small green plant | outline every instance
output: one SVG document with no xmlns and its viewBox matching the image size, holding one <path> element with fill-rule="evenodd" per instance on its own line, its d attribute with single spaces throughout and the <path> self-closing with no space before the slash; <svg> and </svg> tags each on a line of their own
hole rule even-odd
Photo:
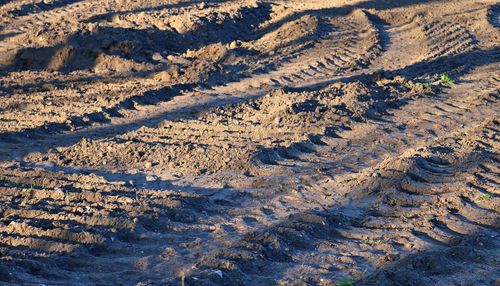
<svg viewBox="0 0 500 286">
<path fill-rule="evenodd" d="M 361 240 L 361 243 L 364 243 L 370 245 L 375 245 L 382 244 L 383 242 L 382 240 L 378 239 L 365 239 Z"/>
<path fill-rule="evenodd" d="M 413 88 L 414 92 L 421 93 L 425 93 L 430 94 L 435 93 L 431 84 L 426 82 L 416 82 Z"/>
<path fill-rule="evenodd" d="M 494 197 L 490 194 L 481 194 L 478 199 L 481 201 L 488 200 L 490 200 Z"/>
<path fill-rule="evenodd" d="M 446 84 L 448 85 L 452 85 L 456 83 L 455 82 L 450 76 L 446 74 L 442 74 L 441 77 L 441 81 Z"/>
<path fill-rule="evenodd" d="M 353 281 L 351 280 L 344 280 L 336 284 L 338 286 L 353 286 Z"/>
<path fill-rule="evenodd" d="M 417 82 L 415 85 L 416 87 L 420 89 L 431 88 L 431 87 L 430 83 L 425 83 Z"/>
</svg>

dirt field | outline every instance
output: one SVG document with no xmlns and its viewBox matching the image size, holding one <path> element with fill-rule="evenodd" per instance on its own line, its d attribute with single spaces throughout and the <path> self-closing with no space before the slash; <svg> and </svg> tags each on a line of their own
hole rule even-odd
<svg viewBox="0 0 500 286">
<path fill-rule="evenodd" d="M 0 8 L 0 285 L 418 285 L 500 285 L 500 4 L 494 0 L 188 0 L 2 0 Z"/>
</svg>

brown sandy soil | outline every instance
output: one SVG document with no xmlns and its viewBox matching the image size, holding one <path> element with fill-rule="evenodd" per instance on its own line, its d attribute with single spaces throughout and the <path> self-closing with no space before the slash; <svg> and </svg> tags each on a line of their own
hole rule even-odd
<svg viewBox="0 0 500 286">
<path fill-rule="evenodd" d="M 500 5 L 495 0 L 313 0 L 309 1 L 283 0 L 152 0 L 148 1 L 84 0 L 9 0 L 0 2 L 0 285 L 489 285 L 500 284 L 500 117 Z"/>
</svg>

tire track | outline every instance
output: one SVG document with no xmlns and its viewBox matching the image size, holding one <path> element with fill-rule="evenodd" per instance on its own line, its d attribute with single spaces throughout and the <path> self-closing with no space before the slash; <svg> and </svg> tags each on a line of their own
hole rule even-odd
<svg viewBox="0 0 500 286">
<path fill-rule="evenodd" d="M 186 241 L 183 236 L 188 233 L 201 237 L 213 231 L 213 227 L 195 219 L 199 215 L 192 212 L 195 208 L 200 212 L 211 212 L 215 217 L 220 211 L 216 208 L 206 208 L 201 205 L 207 199 L 190 191 L 159 191 L 108 181 L 101 176 L 72 173 L 56 173 L 36 168 L 11 168 L 3 168 L 0 180 L 1 189 L 0 248 L 3 257 L 10 257 L 10 261 L 3 260 L 2 271 L 7 267 L 21 272 L 27 281 L 35 281 L 37 276 L 52 277 L 72 277 L 72 271 L 77 268 L 84 277 L 86 272 L 91 274 L 93 269 L 100 271 L 109 266 L 107 260 L 122 257 L 140 257 L 145 252 L 151 252 L 151 244 L 142 245 L 144 240 L 157 245 L 168 238 L 180 248 Z M 81 257 L 86 257 L 93 263 L 73 262 L 73 258 L 63 256 L 64 253 L 76 253 Z M 59 265 L 54 269 L 42 270 L 41 265 L 44 257 L 48 258 L 53 265 Z M 119 272 L 124 263 L 120 263 L 115 267 L 107 268 L 106 273 Z M 0 278 L 4 282 L 20 282 L 10 274 Z M 37 254 L 32 257 L 25 257 L 26 250 Z M 104 263 L 95 263 L 98 258 Z M 131 244 L 136 246 L 132 249 L 128 248 Z M 176 234 L 182 234 L 178 239 Z M 163 235 L 159 236 L 160 229 Z"/>
<path fill-rule="evenodd" d="M 423 30 L 428 40 L 429 51 L 428 55 L 429 59 L 467 52 L 474 48 L 474 47 L 477 42 L 471 34 L 463 27 L 459 24 L 451 22 L 441 21 L 427 24 L 423 26 Z"/>
</svg>

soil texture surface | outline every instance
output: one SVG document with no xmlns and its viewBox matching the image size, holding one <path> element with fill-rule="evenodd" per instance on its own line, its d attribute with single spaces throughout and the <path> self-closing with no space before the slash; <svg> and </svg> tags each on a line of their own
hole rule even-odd
<svg viewBox="0 0 500 286">
<path fill-rule="evenodd" d="M 500 4 L 494 0 L 136 0 L 0 0 L 0 285 L 370 285 L 500 285 Z"/>
</svg>

